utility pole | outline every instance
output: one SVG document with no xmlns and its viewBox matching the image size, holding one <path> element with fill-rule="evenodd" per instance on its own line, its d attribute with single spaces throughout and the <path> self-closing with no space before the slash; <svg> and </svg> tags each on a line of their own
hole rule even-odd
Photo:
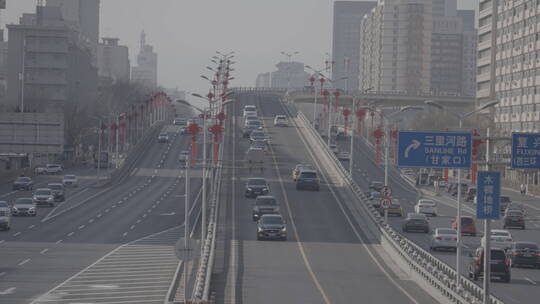
<svg viewBox="0 0 540 304">
<path fill-rule="evenodd" d="M 190 238 L 189 229 L 189 216 L 190 194 L 190 176 L 191 156 L 188 156 L 188 160 L 186 162 L 186 167 L 185 196 L 185 211 L 184 226 L 185 230 L 184 234 L 184 249 L 189 251 L 189 242 Z M 187 303 L 186 299 L 187 295 L 187 264 L 188 263 L 184 262 L 183 272 L 184 282 L 184 303 Z"/>
<path fill-rule="evenodd" d="M 102 133 L 102 121 L 100 118 L 98 129 L 99 134 L 98 137 L 98 153 L 97 172 L 97 179 L 99 180 L 101 164 L 101 151 Z"/>
</svg>

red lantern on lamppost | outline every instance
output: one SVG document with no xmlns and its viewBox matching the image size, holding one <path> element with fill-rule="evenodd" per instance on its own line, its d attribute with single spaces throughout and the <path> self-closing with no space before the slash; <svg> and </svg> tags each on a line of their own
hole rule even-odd
<svg viewBox="0 0 540 304">
<path fill-rule="evenodd" d="M 198 124 L 194 122 L 195 123 L 191 123 L 187 128 L 188 133 L 191 134 L 191 148 L 192 146 L 191 163 L 194 164 L 195 164 L 197 154 L 196 145 L 196 141 L 197 135 L 200 131 L 201 129 Z"/>
<path fill-rule="evenodd" d="M 341 94 L 337 89 L 333 94 L 335 98 L 334 107 L 334 112 L 338 112 L 338 100 Z"/>
<path fill-rule="evenodd" d="M 214 165 L 216 165 L 218 161 L 219 153 L 219 139 L 221 134 L 223 133 L 224 129 L 221 125 L 217 124 L 216 124 L 209 128 L 210 134 L 211 132 L 214 136 L 213 155 Z"/>
<path fill-rule="evenodd" d="M 309 79 L 311 90 L 312 88 L 312 93 L 316 92 L 315 91 L 314 83 L 316 79 L 314 78 L 316 77 L 311 76 Z"/>
<path fill-rule="evenodd" d="M 322 90 L 321 94 L 323 97 L 324 108 L 324 112 L 327 112 L 328 110 L 328 98 L 329 94 L 330 94 L 328 90 L 324 89 L 325 90 Z"/>
<path fill-rule="evenodd" d="M 348 108 L 344 108 L 342 112 L 342 113 L 344 117 L 344 135 L 347 136 L 348 132 L 349 116 L 351 112 Z"/>
<path fill-rule="evenodd" d="M 481 136 L 480 135 L 475 128 L 472 133 L 473 138 L 472 143 L 472 154 L 471 175 L 471 182 L 473 185 L 476 184 L 477 178 L 477 162 L 476 164 L 478 152 L 478 147 L 484 142 L 480 139 L 476 139 L 473 137 L 476 137 Z"/>
<path fill-rule="evenodd" d="M 374 123 L 375 111 L 371 110 L 370 112 L 371 120 L 371 130 L 374 130 Z"/>
<path fill-rule="evenodd" d="M 366 114 L 366 110 L 364 109 L 358 109 L 355 114 L 356 114 L 357 120 L 357 134 L 360 136 L 362 136 L 362 127 L 364 118 Z"/>
<path fill-rule="evenodd" d="M 223 124 L 223 122 L 226 118 L 226 116 L 224 112 L 222 111 L 219 113 L 218 113 L 216 118 L 219 120 L 219 125 L 222 126 Z"/>
<path fill-rule="evenodd" d="M 104 139 L 105 139 L 103 135 L 104 133 L 107 129 L 107 125 L 104 123 L 102 123 L 100 127 L 101 131 L 100 129 L 101 135 L 101 144 L 104 145 Z"/>
<path fill-rule="evenodd" d="M 393 130 L 390 130 L 390 134 L 392 145 L 392 153 L 394 161 L 394 164 L 397 164 L 397 147 L 398 130 L 397 128 Z"/>
<path fill-rule="evenodd" d="M 380 164 L 381 160 L 381 140 L 384 136 L 384 130 L 383 132 L 382 128 L 378 127 L 377 129 L 373 131 L 373 136 L 375 137 L 376 141 L 375 140 L 376 146 L 376 164 Z"/>
<path fill-rule="evenodd" d="M 116 144 L 115 135 L 116 130 L 117 128 L 117 124 L 114 122 L 113 121 L 110 127 L 111 132 L 112 136 L 108 136 L 110 137 L 110 144 L 112 145 Z"/>
<path fill-rule="evenodd" d="M 325 78 L 321 77 L 319 80 L 321 87 L 321 95 L 322 95 L 324 88 Z"/>
</svg>

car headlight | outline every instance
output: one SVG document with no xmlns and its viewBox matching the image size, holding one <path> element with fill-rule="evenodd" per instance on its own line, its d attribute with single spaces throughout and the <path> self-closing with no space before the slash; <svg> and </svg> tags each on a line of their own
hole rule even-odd
<svg viewBox="0 0 540 304">
<path fill-rule="evenodd" d="M 249 187 L 248 186 L 247 191 L 252 191 L 253 189 Z"/>
<path fill-rule="evenodd" d="M 261 190 L 263 191 L 268 191 L 268 187 L 267 189 L 266 187 Z"/>
<path fill-rule="evenodd" d="M 49 196 L 47 200 L 50 201 L 52 201 L 54 198 L 54 196 Z"/>
<path fill-rule="evenodd" d="M 11 208 L 15 211 L 18 211 L 18 208 L 14 206 Z"/>
<path fill-rule="evenodd" d="M 29 210 L 31 211 L 35 211 L 35 207 L 30 207 Z"/>
<path fill-rule="evenodd" d="M 264 230 L 260 227 L 258 227 L 258 232 L 262 232 Z"/>
<path fill-rule="evenodd" d="M 285 226 L 281 228 L 281 232 L 286 232 L 286 226 Z"/>
<path fill-rule="evenodd" d="M 33 200 L 37 200 L 37 197 L 35 196 L 33 196 Z"/>
</svg>

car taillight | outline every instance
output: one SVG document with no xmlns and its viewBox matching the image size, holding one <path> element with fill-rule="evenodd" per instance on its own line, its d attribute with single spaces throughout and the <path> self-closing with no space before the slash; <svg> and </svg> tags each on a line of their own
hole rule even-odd
<svg viewBox="0 0 540 304">
<path fill-rule="evenodd" d="M 506 241 L 508 242 L 512 242 L 512 239 L 511 238 L 507 238 Z"/>
<path fill-rule="evenodd" d="M 510 259 L 506 258 L 505 260 L 505 264 L 508 266 L 510 266 Z"/>
<path fill-rule="evenodd" d="M 474 263 L 479 264 L 480 262 L 480 258 L 473 258 Z"/>
<path fill-rule="evenodd" d="M 442 237 L 436 237 L 437 240 L 442 240 Z"/>
<path fill-rule="evenodd" d="M 515 256 L 521 256 L 522 254 L 523 253 L 517 251 L 512 254 Z"/>
<path fill-rule="evenodd" d="M 454 237 L 454 241 L 457 241 L 457 237 Z"/>
</svg>

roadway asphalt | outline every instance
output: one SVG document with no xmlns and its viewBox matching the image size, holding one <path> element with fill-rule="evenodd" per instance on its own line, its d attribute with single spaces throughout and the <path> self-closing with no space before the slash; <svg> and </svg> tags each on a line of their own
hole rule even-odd
<svg viewBox="0 0 540 304">
<path fill-rule="evenodd" d="M 171 142 L 149 145 L 130 176 L 123 183 L 104 188 L 87 187 L 90 181 L 83 181 L 79 188 L 68 190 L 66 202 L 57 208 L 39 208 L 37 217 L 12 217 L 12 230 L 0 233 L 0 303 L 27 303 L 45 293 L 99 259 L 118 246 L 182 224 L 184 217 L 184 208 L 185 180 L 178 159 L 179 152 L 189 148 L 189 136 L 175 135 L 179 127 L 168 125 L 164 129 L 170 133 Z M 200 173 L 192 174 L 190 194 L 192 198 L 196 198 L 200 191 Z M 15 197 L 30 196 L 31 192 L 20 192 L 12 193 L 8 190 L 1 199 L 12 201 Z M 44 183 L 52 177 L 38 177 L 38 183 Z M 133 304 L 137 299 L 130 298 Z M 139 303 L 146 303 L 141 298 Z"/>
<path fill-rule="evenodd" d="M 328 184 L 324 170 L 304 144 L 303 139 L 294 127 L 273 127 L 273 116 L 280 114 L 287 114 L 277 96 L 239 94 L 234 105 L 235 134 L 226 141 L 226 154 L 235 165 L 226 170 L 222 192 L 224 196 L 226 225 L 230 241 L 225 252 L 223 272 L 216 274 L 213 287 L 216 303 L 354 303 L 360 301 L 367 303 L 434 303 L 435 301 L 404 275 L 397 275 L 392 272 L 374 249 L 379 245 L 363 241 L 364 233 L 348 215 L 347 209 L 342 202 L 344 198 L 338 185 Z M 244 182 L 248 177 L 264 176 L 270 184 L 270 194 L 276 196 L 281 205 L 281 212 L 287 222 L 288 241 L 256 241 L 256 223 L 252 221 L 251 210 L 254 199 L 244 198 Z M 263 171 L 246 169 L 241 161 L 249 146 L 248 140 L 241 138 L 242 108 L 244 104 L 255 104 L 263 117 L 271 145 L 266 157 Z M 322 186 L 320 191 L 297 191 L 290 174 L 296 164 L 307 162 L 316 165 L 322 176 Z"/>
<path fill-rule="evenodd" d="M 426 191 L 422 192 L 408 184 L 400 175 L 400 171 L 393 166 L 389 171 L 389 184 L 392 189 L 393 197 L 400 200 L 405 214 L 409 212 L 414 212 L 414 205 L 420 197 L 430 198 L 438 202 L 438 208 L 439 216 L 430 218 L 430 225 L 432 229 L 442 227 L 451 227 L 451 221 L 456 215 L 456 199 L 445 193 L 441 196 L 435 196 Z M 492 280 L 492 293 L 506 303 L 536 303 L 540 295 L 540 270 L 529 268 L 511 268 L 512 281 L 508 284 Z M 384 166 L 375 164 L 375 151 L 364 141 L 360 139 L 355 141 L 354 164 L 353 176 L 361 188 L 368 190 L 368 186 L 371 181 L 379 181 L 384 182 Z M 540 245 L 540 208 L 537 198 L 528 197 L 524 198 L 518 193 L 511 191 L 503 191 L 503 195 L 509 195 L 513 201 L 525 203 L 527 218 L 527 230 L 508 229 L 511 233 L 514 241 L 533 241 Z M 463 240 L 461 266 L 462 274 L 467 277 L 467 269 L 470 259 L 467 254 L 480 246 L 481 236 L 473 237 L 464 235 Z M 402 233 L 419 245 L 428 250 L 431 237 L 430 234 L 416 233 Z M 437 252 L 432 253 L 445 262 L 455 267 L 456 261 L 454 252 Z M 463 215 L 476 216 L 475 205 L 469 202 L 462 204 Z M 394 218 L 390 217 L 389 222 L 396 230 L 401 232 L 401 218 Z M 339 149 L 349 151 L 350 142 L 347 140 L 338 142 Z M 502 220 L 492 222 L 492 229 L 502 229 Z M 476 221 L 477 230 L 483 232 L 483 221 Z M 347 169 L 349 165 L 345 160 L 344 164 Z M 481 286 L 482 280 L 476 282 Z"/>
</svg>

